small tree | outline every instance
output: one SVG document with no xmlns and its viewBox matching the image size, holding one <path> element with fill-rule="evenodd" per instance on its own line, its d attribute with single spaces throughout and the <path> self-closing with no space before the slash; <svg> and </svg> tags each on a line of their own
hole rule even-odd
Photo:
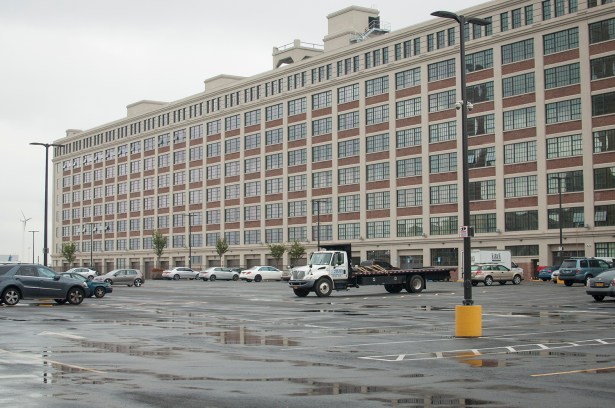
<svg viewBox="0 0 615 408">
<path fill-rule="evenodd" d="M 299 258 L 300 260 L 305 254 L 306 256 L 306 251 L 305 247 L 295 240 L 292 245 L 288 248 L 288 252 L 291 262 L 293 266 Z"/>
<path fill-rule="evenodd" d="M 218 238 L 217 242 L 216 243 L 216 251 L 220 258 L 220 266 L 223 266 L 222 259 L 223 255 L 227 252 L 228 252 L 229 246 L 225 238 Z"/>
<path fill-rule="evenodd" d="M 156 230 L 152 236 L 152 243 L 155 255 L 156 255 L 159 267 L 160 265 L 160 259 L 162 255 L 167 244 L 167 237 L 163 235 L 160 231 Z"/>
<path fill-rule="evenodd" d="M 268 244 L 268 247 L 273 258 L 276 259 L 278 268 L 280 265 L 280 259 L 282 258 L 284 254 L 287 250 L 286 246 L 282 244 Z"/>
<path fill-rule="evenodd" d="M 71 241 L 71 242 L 64 243 L 63 242 L 61 252 L 62 250 L 62 255 L 66 260 L 70 266 L 72 265 L 76 258 L 76 245 L 75 243 Z"/>
</svg>

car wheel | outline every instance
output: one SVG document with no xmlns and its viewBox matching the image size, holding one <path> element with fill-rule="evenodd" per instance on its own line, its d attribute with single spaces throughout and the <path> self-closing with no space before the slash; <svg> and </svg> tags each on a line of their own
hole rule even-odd
<svg viewBox="0 0 615 408">
<path fill-rule="evenodd" d="M 94 275 L 90 275 L 87 277 L 88 281 L 92 281 L 94 279 Z"/>
<path fill-rule="evenodd" d="M 210 281 L 212 281 L 212 282 L 216 280 L 216 276 L 214 275 L 210 275 Z"/>
<path fill-rule="evenodd" d="M 294 292 L 296 296 L 301 297 L 307 297 L 310 292 L 310 290 L 308 289 L 298 288 L 300 289 L 293 289 Z"/>
<path fill-rule="evenodd" d="M 139 287 L 143 285 L 143 280 L 140 278 L 136 278 L 134 281 L 134 285 L 135 287 Z"/>
<path fill-rule="evenodd" d="M 10 287 L 10 288 L 5 289 L 2 293 L 2 302 L 10 306 L 16 305 L 20 301 L 21 295 L 18 289 Z"/>
<path fill-rule="evenodd" d="M 65 299 L 54 299 L 54 300 L 58 305 L 62 305 L 66 303 L 68 301 Z"/>
<path fill-rule="evenodd" d="M 113 281 L 110 279 L 106 279 L 105 282 L 111 285 L 113 284 Z"/>
<path fill-rule="evenodd" d="M 206 282 L 204 281 L 207 281 L 207 278 L 204 277 L 203 276 L 202 281 Z"/>
<path fill-rule="evenodd" d="M 521 277 L 519 275 L 515 275 L 513 278 L 512 283 L 515 285 L 517 285 L 521 283 Z"/>
<path fill-rule="evenodd" d="M 173 280 L 179 280 L 180 278 L 181 277 L 177 274 L 176 273 L 173 277 Z"/>
<path fill-rule="evenodd" d="M 477 286 L 478 285 L 478 281 L 473 281 L 471 282 L 472 286 Z"/>
<path fill-rule="evenodd" d="M 487 286 L 491 286 L 493 283 L 493 278 L 491 276 L 487 276 L 486 278 L 485 276 L 484 285 Z"/>
<path fill-rule="evenodd" d="M 84 299 L 85 295 L 83 289 L 76 287 L 72 287 L 69 291 L 67 295 L 67 299 L 69 303 L 73 305 L 77 305 L 81 304 Z"/>
<path fill-rule="evenodd" d="M 105 296 L 106 292 L 105 288 L 100 286 L 99 286 L 95 288 L 94 294 L 96 298 L 101 298 Z"/>
<path fill-rule="evenodd" d="M 233 275 L 233 276 L 232 280 L 235 281 L 239 280 L 239 276 L 237 275 Z"/>
<path fill-rule="evenodd" d="M 255 282 L 261 282 L 262 280 L 262 276 L 260 275 L 256 275 L 254 279 Z"/>
<path fill-rule="evenodd" d="M 601 295 L 593 295 L 593 299 L 594 297 L 595 301 L 600 302 L 604 300 L 605 296 Z"/>
<path fill-rule="evenodd" d="M 328 279 L 324 278 L 320 278 L 316 283 L 314 287 L 314 289 L 318 297 L 327 297 L 331 294 L 332 290 L 332 286 L 330 281 Z"/>
<path fill-rule="evenodd" d="M 564 284 L 569 287 L 573 285 L 573 281 L 565 281 Z"/>
<path fill-rule="evenodd" d="M 543 282 L 545 282 L 549 279 L 542 279 Z"/>
</svg>

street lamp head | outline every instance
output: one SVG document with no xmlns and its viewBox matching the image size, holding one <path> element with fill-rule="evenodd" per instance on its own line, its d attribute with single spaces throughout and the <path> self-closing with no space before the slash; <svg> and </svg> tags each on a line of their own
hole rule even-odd
<svg viewBox="0 0 615 408">
<path fill-rule="evenodd" d="M 431 13 L 432 16 L 437 17 L 452 19 L 457 20 L 455 21 L 460 22 L 460 17 L 456 14 L 451 12 L 445 11 L 436 11 Z"/>
<path fill-rule="evenodd" d="M 466 19 L 466 22 L 471 23 L 475 25 L 486 26 L 491 24 L 491 21 L 485 19 L 473 17 L 471 17 Z"/>
</svg>

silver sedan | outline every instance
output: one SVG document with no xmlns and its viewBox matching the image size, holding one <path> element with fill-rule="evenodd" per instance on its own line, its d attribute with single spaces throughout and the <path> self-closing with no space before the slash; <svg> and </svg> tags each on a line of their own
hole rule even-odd
<svg viewBox="0 0 615 408">
<path fill-rule="evenodd" d="M 211 267 L 199 273 L 197 279 L 201 279 L 204 281 L 208 280 L 212 282 L 219 279 L 222 280 L 231 280 L 235 281 L 239 280 L 239 273 L 230 269 L 226 267 Z"/>
</svg>

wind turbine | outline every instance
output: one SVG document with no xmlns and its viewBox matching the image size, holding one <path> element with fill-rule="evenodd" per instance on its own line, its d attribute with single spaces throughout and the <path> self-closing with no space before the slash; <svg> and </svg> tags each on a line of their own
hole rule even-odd
<svg viewBox="0 0 615 408">
<path fill-rule="evenodd" d="M 20 210 L 23 218 L 19 220 L 21 221 L 23 225 L 22 238 L 21 259 L 25 260 L 26 258 L 25 251 L 24 253 L 25 241 L 26 225 L 28 221 L 32 219 L 30 216 L 30 218 L 26 218 L 25 214 Z"/>
</svg>

